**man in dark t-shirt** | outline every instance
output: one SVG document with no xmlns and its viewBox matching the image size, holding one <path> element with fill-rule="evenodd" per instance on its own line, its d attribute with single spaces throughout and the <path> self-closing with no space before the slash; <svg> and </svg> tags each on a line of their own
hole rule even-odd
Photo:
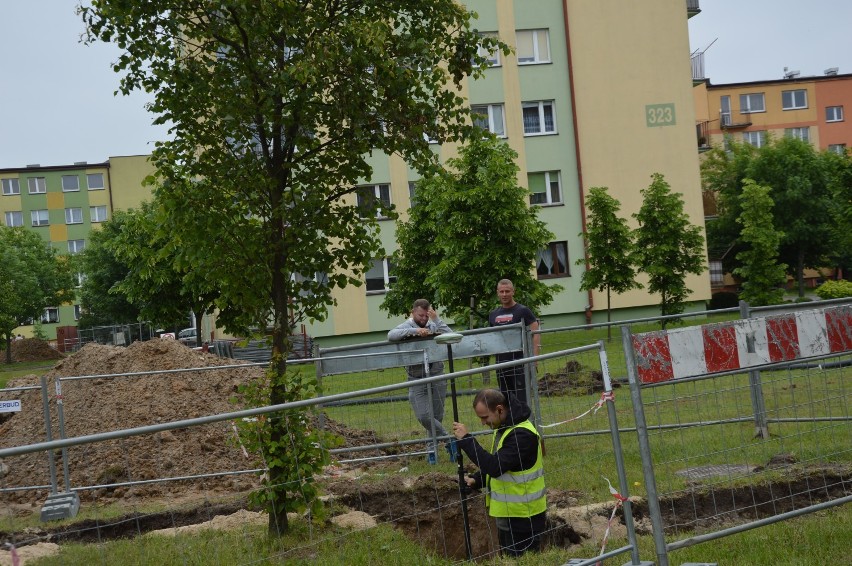
<svg viewBox="0 0 852 566">
<path fill-rule="evenodd" d="M 503 279 L 497 283 L 497 295 L 501 306 L 493 310 L 489 315 L 489 326 L 494 327 L 511 324 L 523 321 L 530 330 L 538 330 L 539 322 L 531 309 L 514 301 L 514 286 L 511 280 Z M 507 397 L 516 397 L 525 404 L 528 404 L 525 382 L 525 377 L 524 365 L 498 370 L 497 371 L 498 380 L 500 389 Z M 523 357 L 523 351 L 515 351 L 496 355 L 496 361 L 500 363 L 519 359 Z M 539 355 L 540 336 L 536 333 L 533 337 L 533 355 Z"/>
</svg>

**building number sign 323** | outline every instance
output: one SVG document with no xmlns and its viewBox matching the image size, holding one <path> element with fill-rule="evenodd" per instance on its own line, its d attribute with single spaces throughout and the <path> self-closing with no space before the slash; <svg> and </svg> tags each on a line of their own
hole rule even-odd
<svg viewBox="0 0 852 566">
<path fill-rule="evenodd" d="M 671 126 L 676 124 L 675 109 L 674 103 L 659 104 L 646 105 L 645 109 L 646 117 L 646 126 L 650 127 Z"/>
</svg>

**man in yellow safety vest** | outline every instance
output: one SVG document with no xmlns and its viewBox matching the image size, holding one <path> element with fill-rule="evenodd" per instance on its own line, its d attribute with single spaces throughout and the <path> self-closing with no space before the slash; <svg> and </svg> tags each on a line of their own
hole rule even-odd
<svg viewBox="0 0 852 566">
<path fill-rule="evenodd" d="M 546 530 L 546 501 L 542 449 L 539 433 L 529 419 L 531 413 L 530 408 L 516 398 L 507 399 L 503 393 L 494 389 L 484 389 L 476 394 L 472 407 L 482 423 L 494 431 L 490 451 L 484 449 L 469 433 L 465 424 L 453 422 L 453 432 L 458 441 L 458 446 L 480 470 L 464 479 L 471 489 L 485 488 L 488 513 L 496 520 L 501 551 L 511 556 L 521 556 L 524 552 L 539 550 L 541 534 Z"/>
</svg>

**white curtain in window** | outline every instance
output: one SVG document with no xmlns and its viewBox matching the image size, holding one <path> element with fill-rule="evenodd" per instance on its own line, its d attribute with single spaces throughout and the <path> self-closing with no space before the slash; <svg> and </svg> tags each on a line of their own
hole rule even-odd
<svg viewBox="0 0 852 566">
<path fill-rule="evenodd" d="M 568 268 L 567 270 L 566 244 L 560 242 L 556 245 L 557 257 L 559 264 L 563 267 L 563 271 L 567 274 Z"/>
<path fill-rule="evenodd" d="M 542 249 L 537 252 L 537 264 L 543 263 L 547 269 L 548 274 L 553 274 L 553 261 L 552 252 L 550 247 Z"/>
</svg>

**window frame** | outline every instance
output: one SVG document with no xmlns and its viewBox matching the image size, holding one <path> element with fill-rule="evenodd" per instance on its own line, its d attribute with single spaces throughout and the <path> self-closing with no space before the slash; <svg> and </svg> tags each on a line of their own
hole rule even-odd
<svg viewBox="0 0 852 566">
<path fill-rule="evenodd" d="M 552 52 L 549 40 L 549 28 L 534 28 L 528 29 L 516 30 L 515 46 L 516 50 L 517 62 L 519 66 L 547 64 L 552 63 Z M 533 52 L 531 57 L 526 57 L 522 58 L 520 54 L 518 36 L 519 33 L 531 33 Z M 541 31 L 545 34 L 544 42 L 547 50 L 546 58 L 543 58 L 540 52 L 540 44 L 538 36 Z"/>
<path fill-rule="evenodd" d="M 835 106 L 827 106 L 825 109 L 825 119 L 826 123 L 842 122 L 845 121 L 843 107 L 843 105 L 837 105 Z M 834 117 L 830 118 L 829 115 L 830 113 L 834 115 Z"/>
<path fill-rule="evenodd" d="M 85 239 L 75 239 L 71 240 L 67 240 L 67 247 L 69 255 L 74 255 L 82 252 L 85 248 Z"/>
<path fill-rule="evenodd" d="M 724 286 L 725 276 L 722 260 L 708 260 L 708 270 L 711 286 Z"/>
<path fill-rule="evenodd" d="M 42 324 L 56 324 L 60 322 L 59 311 L 59 307 L 46 307 L 40 318 Z M 51 320 L 51 314 L 55 314 L 55 320 Z"/>
<path fill-rule="evenodd" d="M 551 170 L 547 171 L 538 171 L 528 173 L 528 187 L 530 190 L 530 197 L 529 199 L 530 205 L 539 206 L 555 206 L 564 204 L 564 197 L 562 187 L 560 170 Z M 533 175 L 544 175 L 545 192 L 537 193 L 532 191 L 531 185 L 529 177 Z M 558 200 L 553 201 L 553 185 L 554 181 L 551 177 L 554 173 L 556 177 L 555 182 L 558 195 Z M 545 202 L 534 202 L 534 195 L 545 194 Z"/>
<path fill-rule="evenodd" d="M 803 127 L 799 127 L 785 128 L 784 133 L 785 137 L 788 137 L 809 143 L 810 143 L 810 127 L 805 126 Z"/>
<path fill-rule="evenodd" d="M 490 67 L 501 67 L 502 65 L 501 54 L 500 49 L 496 48 L 492 51 L 486 51 L 482 45 L 478 43 L 477 48 L 477 52 L 478 56 L 483 57 L 488 61 Z M 477 34 L 481 37 L 494 38 L 499 38 L 498 34 L 495 30 L 494 32 L 480 32 Z"/>
<path fill-rule="evenodd" d="M 82 213 L 82 207 L 70 207 L 65 209 L 65 221 L 66 225 L 83 224 Z M 76 216 L 74 215 L 76 210 Z"/>
<path fill-rule="evenodd" d="M 31 211 L 31 227 L 37 227 L 48 226 L 50 225 L 49 214 L 49 209 L 36 209 Z M 44 219 L 42 222 L 42 217 L 41 213 L 44 213 Z"/>
<path fill-rule="evenodd" d="M 104 177 L 103 173 L 91 173 L 86 175 L 87 190 L 91 191 L 96 190 L 105 190 Z M 94 177 L 100 177 L 100 187 L 93 187 L 89 181 Z"/>
<path fill-rule="evenodd" d="M 20 195 L 20 183 L 18 178 L 3 178 L 1 183 L 2 187 L 2 195 L 7 196 L 11 196 Z"/>
<path fill-rule="evenodd" d="M 389 219 L 389 216 L 383 214 L 382 208 L 391 208 L 392 203 L 390 183 L 376 183 L 378 184 L 360 185 L 356 187 L 356 205 L 359 210 L 359 217 L 363 219 L 369 218 L 365 211 L 368 207 L 368 204 L 371 209 L 376 201 L 383 203 L 381 208 L 376 207 L 375 218 L 379 220 L 384 220 Z M 382 197 L 382 188 L 386 188 L 387 194 L 387 202 Z M 366 194 L 370 194 L 371 203 L 363 202 Z"/>
<path fill-rule="evenodd" d="M 23 211 L 5 211 L 4 216 L 4 222 L 7 227 L 23 227 Z M 16 217 L 19 221 L 19 223 L 10 222 L 10 219 L 15 219 Z"/>
<path fill-rule="evenodd" d="M 847 146 L 844 142 L 839 144 L 829 144 L 827 148 L 828 151 L 841 155 L 845 155 L 847 151 Z"/>
<path fill-rule="evenodd" d="M 382 258 L 373 258 L 371 268 L 364 273 L 366 295 L 375 295 L 387 293 L 390 288 L 396 281 L 397 277 L 391 274 L 393 270 L 393 265 L 387 256 Z M 377 277 L 368 278 L 369 273 L 377 267 L 377 262 L 381 262 L 382 275 L 383 281 L 383 289 L 376 288 L 370 289 L 370 281 L 377 281 Z"/>
<path fill-rule="evenodd" d="M 471 105 L 471 115 L 475 114 L 479 116 L 485 116 L 488 122 L 487 131 L 502 139 L 507 137 L 506 130 L 506 122 L 505 105 L 502 103 L 495 103 L 493 104 L 483 104 Z M 502 132 L 496 132 L 495 129 L 494 110 L 499 108 L 500 114 L 500 119 L 502 126 Z M 473 122 L 476 127 L 477 124 L 476 119 L 472 116 Z M 479 112 L 475 109 L 485 109 L 485 112 Z"/>
<path fill-rule="evenodd" d="M 537 279 L 541 280 L 548 279 L 562 278 L 571 276 L 570 267 L 570 260 L 568 246 L 566 240 L 559 240 L 547 243 L 547 247 L 537 251 L 536 256 L 536 265 Z M 543 275 L 540 271 L 540 265 L 543 260 L 543 256 L 542 252 L 546 250 L 549 251 L 552 259 L 554 254 L 556 254 L 552 267 L 546 268 L 551 272 Z M 558 255 L 558 247 L 561 246 L 565 253 L 564 260 L 560 262 Z M 555 267 L 557 272 L 552 272 Z M 559 263 L 565 264 L 560 266 Z M 562 268 L 561 272 L 558 267 Z"/>
<path fill-rule="evenodd" d="M 74 310 L 74 319 L 75 321 L 79 321 L 81 317 L 82 313 L 81 306 L 80 304 L 75 304 L 74 306 L 73 304 Z"/>
<path fill-rule="evenodd" d="M 96 223 L 105 222 L 108 218 L 106 205 L 97 205 L 95 206 L 90 206 L 90 223 Z M 96 212 L 102 210 L 103 212 L 102 218 L 101 215 L 96 213 Z"/>
<path fill-rule="evenodd" d="M 765 146 L 767 138 L 766 137 L 766 130 L 757 130 L 755 131 L 749 131 L 743 132 L 743 142 L 753 146 L 753 147 L 760 148 Z M 747 135 L 749 138 L 755 133 L 758 137 L 758 143 L 754 144 L 750 139 L 747 139 Z"/>
<path fill-rule="evenodd" d="M 782 91 L 782 110 L 785 111 L 808 109 L 808 104 L 807 89 L 794 89 L 792 90 L 786 90 Z M 798 106 L 796 99 L 796 94 L 798 93 L 802 94 L 803 98 L 803 104 Z M 790 101 L 791 105 L 788 106 L 784 98 L 789 95 L 791 99 Z"/>
<path fill-rule="evenodd" d="M 554 135 L 558 134 L 555 100 L 541 100 L 535 101 L 522 102 L 521 106 L 522 114 L 522 123 L 525 137 L 531 137 L 547 135 Z M 524 114 L 524 110 L 537 107 L 539 126 L 538 131 L 534 132 L 528 132 Z M 545 106 L 549 106 L 551 114 L 552 130 L 547 130 L 546 116 L 545 111 Z"/>
<path fill-rule="evenodd" d="M 46 186 L 46 177 L 29 177 L 27 180 L 28 194 L 46 194 L 47 191 Z M 35 184 L 35 190 L 33 190 L 33 184 Z"/>
<path fill-rule="evenodd" d="M 80 180 L 78 175 L 61 175 L 61 184 L 62 192 L 80 192 Z M 66 188 L 66 179 L 70 180 L 73 179 L 76 186 L 73 186 L 69 188 Z"/>
<path fill-rule="evenodd" d="M 761 92 L 759 93 L 752 93 L 740 94 L 740 114 L 746 114 L 766 112 L 765 93 Z M 759 97 L 761 104 L 761 109 L 752 109 L 752 97 Z M 745 100 L 748 104 L 743 104 Z"/>
</svg>

